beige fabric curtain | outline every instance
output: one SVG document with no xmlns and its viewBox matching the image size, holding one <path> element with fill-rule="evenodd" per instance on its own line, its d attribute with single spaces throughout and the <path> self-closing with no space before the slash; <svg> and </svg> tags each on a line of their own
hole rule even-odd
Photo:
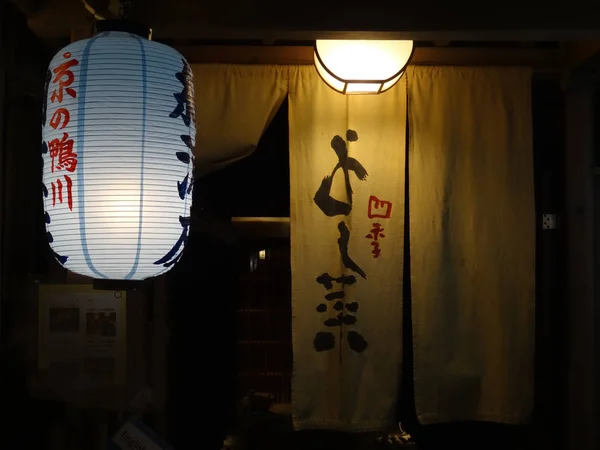
<svg viewBox="0 0 600 450">
<path fill-rule="evenodd" d="M 402 354 L 401 342 L 403 265 L 406 90 L 402 82 L 386 93 L 376 96 L 344 96 L 330 89 L 319 77 L 314 67 L 290 67 L 289 111 L 290 137 L 292 312 L 294 370 L 292 382 L 292 411 L 295 429 L 322 428 L 346 431 L 363 431 L 384 429 L 394 423 Z"/>
<path fill-rule="evenodd" d="M 529 70 L 518 68 L 414 67 L 408 72 L 410 129 L 409 176 L 411 265 L 414 342 L 414 367 L 416 406 L 419 419 L 424 423 L 470 420 L 522 423 L 529 419 L 533 402 L 535 235 L 531 114 L 531 75 Z"/>
<path fill-rule="evenodd" d="M 201 175 L 218 169 L 247 156 L 253 152 L 262 134 L 281 105 L 287 94 L 288 86 L 288 70 L 286 66 L 262 65 L 191 64 L 195 82 L 196 118 L 197 131 L 195 155 L 197 175 Z"/>
</svg>

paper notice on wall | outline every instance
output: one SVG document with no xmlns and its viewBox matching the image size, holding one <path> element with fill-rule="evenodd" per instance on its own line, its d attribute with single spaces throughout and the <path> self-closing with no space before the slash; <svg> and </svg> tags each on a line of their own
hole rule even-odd
<svg viewBox="0 0 600 450">
<path fill-rule="evenodd" d="M 172 447 L 169 445 L 154 432 L 138 419 L 133 418 L 127 421 L 118 431 L 108 443 L 108 450 L 172 450 Z"/>
<path fill-rule="evenodd" d="M 89 285 L 41 285 L 39 291 L 39 368 L 43 370 L 59 369 L 66 377 L 71 376 L 77 386 L 82 389 L 125 383 L 126 373 L 126 293 L 122 291 L 95 290 Z"/>
</svg>

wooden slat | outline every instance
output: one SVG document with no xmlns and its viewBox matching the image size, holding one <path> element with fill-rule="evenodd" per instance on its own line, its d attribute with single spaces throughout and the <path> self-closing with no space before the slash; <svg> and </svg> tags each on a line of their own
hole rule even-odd
<svg viewBox="0 0 600 450">
<path fill-rule="evenodd" d="M 558 49 L 506 48 L 453 48 L 417 47 L 410 62 L 415 65 L 460 65 L 531 66 L 537 69 L 546 70 L 559 70 L 560 53 Z M 232 46 L 224 45 L 190 46 L 174 46 L 192 63 L 262 64 L 291 65 L 306 65 L 313 64 L 313 46 L 252 46 L 248 45 Z"/>
</svg>

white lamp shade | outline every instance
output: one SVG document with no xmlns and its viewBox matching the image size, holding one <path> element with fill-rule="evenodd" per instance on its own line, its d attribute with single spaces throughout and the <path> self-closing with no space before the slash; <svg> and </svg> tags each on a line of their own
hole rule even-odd
<svg viewBox="0 0 600 450">
<path fill-rule="evenodd" d="M 314 60 L 317 71 L 326 84 L 338 92 L 346 94 L 378 94 L 391 88 L 401 78 L 413 52 L 413 41 L 399 40 L 317 40 L 314 55 Z"/>
<path fill-rule="evenodd" d="M 54 56 L 47 72 L 45 101 L 42 118 L 43 195 L 47 235 L 55 257 L 66 268 L 76 273 L 99 279 L 140 280 L 166 272 L 179 260 L 185 244 L 189 230 L 195 135 L 194 95 L 192 74 L 186 59 L 172 48 L 128 33 L 111 31 L 71 44 Z"/>
</svg>

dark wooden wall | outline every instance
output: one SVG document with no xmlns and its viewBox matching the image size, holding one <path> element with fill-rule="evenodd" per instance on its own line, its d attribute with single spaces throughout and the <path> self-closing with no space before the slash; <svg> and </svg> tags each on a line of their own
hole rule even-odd
<svg viewBox="0 0 600 450">
<path fill-rule="evenodd" d="M 44 415 L 48 412 L 43 406 L 28 395 L 27 388 L 28 367 L 22 347 L 28 340 L 27 331 L 22 327 L 25 310 L 28 274 L 37 270 L 38 255 L 43 248 L 39 240 L 43 233 L 43 221 L 39 178 L 41 163 L 39 150 L 41 137 L 40 115 L 41 111 L 41 95 L 46 65 L 48 60 L 43 47 L 27 26 L 26 19 L 11 3 L 1 2 L 0 7 L 0 235 L 0 317 L 2 323 L 0 334 L 0 395 L 3 420 L 0 426 L 0 447 L 44 446 L 40 434 L 30 432 L 30 426 L 44 427 Z"/>
<path fill-rule="evenodd" d="M 5 15 L 4 11 L 5 7 L 0 7 L 0 12 L 2 15 L 0 21 L 0 353 L 2 348 L 3 324 L 4 323 L 2 302 L 4 287 L 4 280 L 3 275 L 4 271 L 3 260 L 3 243 L 1 237 L 3 235 L 4 211 L 4 137 L 5 123 L 4 125 L 6 87 L 7 55 L 5 50 L 7 38 L 5 35 L 7 26 L 4 19 Z"/>
</svg>

